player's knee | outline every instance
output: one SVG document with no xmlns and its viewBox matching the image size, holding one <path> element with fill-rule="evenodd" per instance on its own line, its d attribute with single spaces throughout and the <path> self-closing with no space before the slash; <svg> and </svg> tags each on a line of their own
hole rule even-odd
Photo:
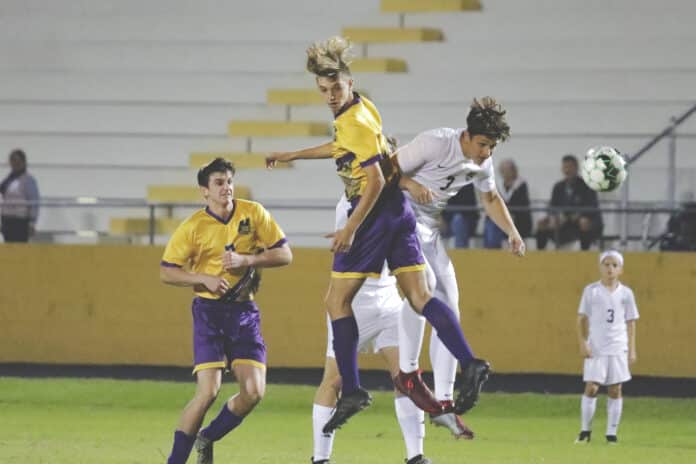
<svg viewBox="0 0 696 464">
<path fill-rule="evenodd" d="M 255 387 L 247 389 L 243 394 L 244 398 L 246 404 L 251 408 L 255 407 L 263 398 L 265 393 L 265 389 L 260 387 Z"/>
<path fill-rule="evenodd" d="M 420 289 L 412 289 L 404 292 L 405 296 L 408 300 L 412 308 L 418 313 L 422 313 L 423 309 L 426 304 L 432 297 L 431 292 L 426 288 L 422 288 Z"/>
<path fill-rule="evenodd" d="M 621 386 L 622 385 L 618 384 L 617 385 L 613 385 L 609 387 L 608 388 L 608 396 L 613 399 L 617 399 L 621 397 L 622 389 L 621 391 Z"/>
<path fill-rule="evenodd" d="M 325 303 L 327 307 L 330 311 L 345 306 L 346 304 L 350 304 L 346 297 L 337 293 L 338 292 L 331 291 L 326 295 L 325 299 Z"/>
<path fill-rule="evenodd" d="M 598 393 L 599 387 L 597 384 L 592 383 L 588 383 L 586 386 L 585 391 L 585 395 L 589 397 L 596 397 Z"/>
<path fill-rule="evenodd" d="M 210 406 L 216 399 L 220 390 L 220 386 L 210 385 L 198 389 L 196 393 L 196 399 L 207 406 Z"/>
</svg>

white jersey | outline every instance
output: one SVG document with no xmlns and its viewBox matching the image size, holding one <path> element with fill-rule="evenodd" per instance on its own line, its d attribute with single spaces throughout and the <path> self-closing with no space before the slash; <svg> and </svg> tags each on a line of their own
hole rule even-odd
<svg viewBox="0 0 696 464">
<path fill-rule="evenodd" d="M 638 319 L 639 315 L 634 296 L 632 290 L 620 283 L 614 291 L 610 291 L 600 282 L 595 282 L 585 287 L 577 313 L 588 317 L 589 323 L 589 343 L 593 357 L 600 356 L 612 356 L 624 354 L 628 351 L 628 339 L 626 322 Z"/>
<path fill-rule="evenodd" d="M 397 158 L 402 171 L 412 179 L 430 189 L 435 194 L 432 204 L 422 205 L 413 200 L 408 192 L 404 192 L 411 204 L 419 222 L 431 227 L 437 227 L 440 214 L 447 205 L 447 201 L 456 194 L 464 186 L 471 183 L 480 191 L 489 192 L 496 188 L 493 163 L 491 156 L 480 165 L 465 156 L 461 150 L 460 137 L 464 129 L 439 128 L 420 133 L 408 144 L 397 151 Z"/>
<path fill-rule="evenodd" d="M 369 277 L 365 279 L 363 287 L 392 287 L 396 285 L 396 278 L 390 274 L 390 272 L 386 262 L 385 261 L 381 274 L 379 278 L 373 278 Z M 339 200 L 335 209 L 335 228 L 336 230 L 344 228 L 348 218 L 348 213 L 352 205 L 347 200 L 344 193 Z"/>
</svg>

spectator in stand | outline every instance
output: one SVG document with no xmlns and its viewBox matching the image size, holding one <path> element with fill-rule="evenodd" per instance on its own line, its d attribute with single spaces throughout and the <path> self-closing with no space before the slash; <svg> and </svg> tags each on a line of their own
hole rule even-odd
<svg viewBox="0 0 696 464">
<path fill-rule="evenodd" d="M 660 249 L 663 251 L 696 251 L 696 204 L 693 193 L 687 192 L 682 200 L 681 209 L 673 214 L 668 221 L 666 233 L 660 238 Z"/>
<path fill-rule="evenodd" d="M 475 233 L 480 216 L 478 210 L 472 211 L 451 211 L 445 210 L 442 214 L 445 231 L 444 236 L 454 236 L 456 248 L 469 248 L 470 239 Z M 463 206 L 476 207 L 478 206 L 473 184 L 467 184 L 459 190 L 457 194 L 448 200 L 447 206 Z"/>
<path fill-rule="evenodd" d="M 4 197 L 0 217 L 2 234 L 5 242 L 28 242 L 30 236 L 34 234 L 36 221 L 38 217 L 39 208 L 38 204 L 27 204 L 23 202 L 39 202 L 39 193 L 36 180 L 27 171 L 27 163 L 26 154 L 21 149 L 14 149 L 9 156 L 10 172 L 0 184 L 0 194 Z"/>
<path fill-rule="evenodd" d="M 503 181 L 502 187 L 498 191 L 509 208 L 511 206 L 511 214 L 514 223 L 522 238 L 531 236 L 532 220 L 530 211 L 516 211 L 515 208 L 529 207 L 530 203 L 528 187 L 526 181 L 518 176 L 518 170 L 514 161 L 510 159 L 500 161 L 498 169 Z M 485 248 L 501 248 L 503 241 L 507 240 L 506 234 L 486 215 L 484 226 L 484 235 L 483 239 Z"/>
<path fill-rule="evenodd" d="M 562 209 L 558 211 L 553 211 L 547 216 L 540 220 L 537 225 L 537 249 L 544 250 L 549 239 L 553 240 L 557 247 L 580 239 L 581 250 L 588 250 L 593 242 L 601 236 L 603 225 L 601 214 L 599 210 L 597 193 L 588 187 L 578 174 L 578 160 L 573 154 L 567 154 L 562 159 L 562 172 L 565 178 L 554 185 L 551 198 L 550 207 Z M 574 211 L 566 208 L 576 208 L 578 207 L 591 207 L 594 211 Z"/>
</svg>

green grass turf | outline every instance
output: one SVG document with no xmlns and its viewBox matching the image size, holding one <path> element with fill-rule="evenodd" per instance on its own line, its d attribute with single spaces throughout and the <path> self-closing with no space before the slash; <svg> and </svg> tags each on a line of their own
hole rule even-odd
<svg viewBox="0 0 696 464">
<path fill-rule="evenodd" d="M 38 379 L 0 378 L 0 464 L 164 463 L 170 449 L 173 431 L 181 409 L 193 393 L 193 383 L 80 379 Z M 427 426 L 426 453 L 436 464 L 473 463 L 608 463 L 655 464 L 696 463 L 696 400 L 626 398 L 618 446 L 610 446 L 604 443 L 605 396 L 598 403 L 594 441 L 588 445 L 573 445 L 578 430 L 579 397 L 575 395 L 505 394 L 484 394 L 479 405 L 465 419 L 478 435 L 474 441 L 455 441 L 445 430 Z M 264 401 L 240 427 L 216 445 L 216 463 L 307 463 L 311 452 L 311 413 L 313 388 L 303 386 L 269 385 Z M 394 416 L 392 396 L 390 392 L 374 392 L 374 406 L 352 419 L 337 435 L 333 457 L 338 464 L 402 463 L 404 455 L 400 432 Z M 218 412 L 224 397 L 236 392 L 236 384 L 228 383 L 208 415 L 208 421 Z"/>
</svg>

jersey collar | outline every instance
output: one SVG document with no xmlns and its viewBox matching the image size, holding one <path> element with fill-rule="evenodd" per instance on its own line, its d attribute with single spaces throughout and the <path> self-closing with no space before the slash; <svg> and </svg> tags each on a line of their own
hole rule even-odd
<svg viewBox="0 0 696 464">
<path fill-rule="evenodd" d="M 353 106 L 361 102 L 361 97 L 357 92 L 353 91 L 354 96 L 353 100 L 347 103 L 334 115 L 334 119 L 336 119 L 344 113 Z"/>
<path fill-rule="evenodd" d="M 234 199 L 232 200 L 233 206 L 232 210 L 230 213 L 227 219 L 226 220 L 217 215 L 210 210 L 208 206 L 206 206 L 205 211 L 208 215 L 212 217 L 219 222 L 225 225 L 229 223 L 233 216 L 236 210 L 236 202 Z"/>
</svg>

